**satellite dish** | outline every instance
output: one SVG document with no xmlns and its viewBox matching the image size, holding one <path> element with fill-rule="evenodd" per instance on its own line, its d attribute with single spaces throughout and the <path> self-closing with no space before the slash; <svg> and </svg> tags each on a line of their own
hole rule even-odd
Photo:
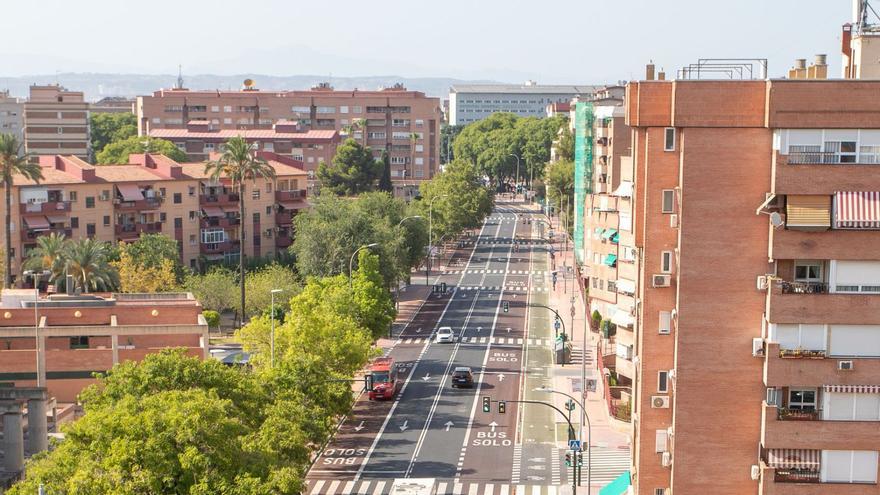
<svg viewBox="0 0 880 495">
<path fill-rule="evenodd" d="M 243 85 L 244 87 L 249 88 L 253 87 L 255 83 L 254 82 L 252 79 L 248 78 L 243 81 Z"/>
<path fill-rule="evenodd" d="M 780 213 L 776 212 L 772 212 L 769 216 L 770 217 L 770 221 L 774 228 L 779 228 L 783 226 L 784 222 L 782 217 Z"/>
</svg>

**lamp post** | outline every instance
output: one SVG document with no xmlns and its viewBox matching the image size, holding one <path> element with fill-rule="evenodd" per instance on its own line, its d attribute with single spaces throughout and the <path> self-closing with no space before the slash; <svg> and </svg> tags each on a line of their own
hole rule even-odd
<svg viewBox="0 0 880 495">
<path fill-rule="evenodd" d="M 591 462 L 591 426 L 589 417 L 583 404 L 572 396 L 566 393 L 550 388 L 539 387 L 533 390 L 535 391 L 560 394 L 570 399 L 581 408 L 582 414 L 581 430 L 586 423 L 587 427 L 587 451 L 588 457 L 587 490 L 587 494 L 590 495 L 591 491 L 591 471 L 592 467 Z M 583 447 L 583 437 L 582 431 L 578 433 Z M 582 391 L 585 391 L 586 383 L 582 381 Z"/>
<path fill-rule="evenodd" d="M 399 310 L 399 273 L 397 273 L 395 279 L 396 283 L 395 290 L 395 305 Z M 423 219 L 422 215 L 414 215 L 405 217 L 399 221 L 397 227 L 400 228 L 405 221 L 411 219 Z"/>
<path fill-rule="evenodd" d="M 515 180 L 515 184 L 514 201 L 516 198 L 516 193 L 517 195 L 516 187 L 519 181 L 520 158 L 517 154 L 511 153 L 510 152 L 510 156 L 516 157 L 517 161 L 516 174 Z"/>
<path fill-rule="evenodd" d="M 377 243 L 373 243 L 366 245 L 362 246 L 355 250 L 350 259 L 349 268 L 349 277 L 350 289 L 353 288 L 352 275 L 352 271 L 353 261 L 358 252 L 364 249 L 371 248 L 379 245 Z"/>
<path fill-rule="evenodd" d="M 42 387 L 46 386 L 43 367 L 41 365 L 40 353 L 41 347 L 39 332 L 39 316 L 38 312 L 39 292 L 39 282 L 42 277 L 51 275 L 51 272 L 47 270 L 38 271 L 32 270 L 23 271 L 24 278 L 31 277 L 33 282 L 35 292 L 34 307 L 35 325 L 34 323 L 35 337 L 36 365 L 37 387 Z"/>
<path fill-rule="evenodd" d="M 283 292 L 283 289 L 270 289 L 271 299 L 271 304 L 270 308 L 271 314 L 271 334 L 270 351 L 271 355 L 270 360 L 270 367 L 274 369 L 275 355 L 275 311 L 274 313 L 275 294 Z"/>
<path fill-rule="evenodd" d="M 433 207 L 433 203 L 436 199 L 449 196 L 449 194 L 441 194 L 441 195 L 433 197 L 429 203 L 429 238 L 428 251 L 426 263 L 426 286 L 429 285 L 429 277 L 431 261 L 431 257 L 433 249 L 432 240 L 432 232 L 433 224 L 432 219 Z"/>
</svg>

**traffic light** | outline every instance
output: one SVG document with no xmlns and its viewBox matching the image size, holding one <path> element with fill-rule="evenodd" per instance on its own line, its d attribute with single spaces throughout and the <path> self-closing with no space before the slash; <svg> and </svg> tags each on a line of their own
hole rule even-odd
<svg viewBox="0 0 880 495">
<path fill-rule="evenodd" d="M 510 306 L 509 301 L 504 301 L 502 307 L 503 307 L 503 311 L 504 313 L 508 313 L 509 312 L 509 308 Z"/>
<path fill-rule="evenodd" d="M 488 396 L 484 396 L 482 399 L 482 409 L 484 413 L 489 413 L 491 410 L 491 398 Z"/>
<path fill-rule="evenodd" d="M 504 414 L 506 410 L 506 402 L 502 400 L 499 400 L 498 403 L 498 411 L 500 414 Z"/>
<path fill-rule="evenodd" d="M 577 460 L 577 466 L 580 467 L 583 465 L 583 453 L 581 452 L 577 452 L 575 453 Z"/>
<path fill-rule="evenodd" d="M 565 465 L 568 467 L 572 466 L 572 452 L 570 451 L 566 451 L 565 456 Z"/>
</svg>

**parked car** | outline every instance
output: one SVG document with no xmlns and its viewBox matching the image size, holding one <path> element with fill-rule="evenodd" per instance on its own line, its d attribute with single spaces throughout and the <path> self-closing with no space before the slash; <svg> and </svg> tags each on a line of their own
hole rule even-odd
<svg viewBox="0 0 880 495">
<path fill-rule="evenodd" d="M 453 370 L 451 383 L 453 388 L 460 387 L 473 387 L 474 381 L 472 370 L 468 367 L 457 367 Z"/>
<path fill-rule="evenodd" d="M 437 331 L 435 338 L 435 343 L 453 343 L 455 340 L 455 336 L 453 331 L 451 327 L 440 327 Z"/>
</svg>

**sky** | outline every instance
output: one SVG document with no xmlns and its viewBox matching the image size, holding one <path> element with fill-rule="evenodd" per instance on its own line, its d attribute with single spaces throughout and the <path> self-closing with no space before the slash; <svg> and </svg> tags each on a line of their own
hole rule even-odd
<svg viewBox="0 0 880 495">
<path fill-rule="evenodd" d="M 840 26 L 851 18 L 852 0 L 443 0 L 438 2 L 387 0 L 369 2 L 361 0 L 152 0 L 145 2 L 122 0 L 3 1 L 5 20 L 0 35 L 0 77 L 66 72 L 175 73 L 180 63 L 185 74 L 238 74 L 442 77 L 520 82 L 530 78 L 541 83 L 604 83 L 644 77 L 644 65 L 650 60 L 669 74 L 699 58 L 768 58 L 770 77 L 783 76 L 796 58 L 812 59 L 816 53 L 828 53 L 829 75 L 840 74 Z"/>
</svg>

